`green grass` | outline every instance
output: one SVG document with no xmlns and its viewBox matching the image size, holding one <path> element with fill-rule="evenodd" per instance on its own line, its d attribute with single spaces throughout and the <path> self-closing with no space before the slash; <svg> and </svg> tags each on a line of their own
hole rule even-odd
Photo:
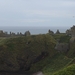
<svg viewBox="0 0 75 75">
<path fill-rule="evenodd" d="M 69 43 L 69 41 L 71 37 L 72 36 L 65 35 L 60 37 L 60 41 L 58 42 L 65 43 L 63 42 L 68 43 Z"/>
<path fill-rule="evenodd" d="M 58 39 L 61 39 L 59 38 L 66 35 L 64 34 L 56 34 L 52 36 L 57 40 Z"/>
<path fill-rule="evenodd" d="M 57 72 L 54 74 L 52 75 L 75 75 L 75 64 L 73 64 L 63 69 L 58 72 Z"/>
<path fill-rule="evenodd" d="M 0 37 L 0 45 L 4 44 L 6 42 L 6 38 L 2 37 L 4 38 Z"/>
<path fill-rule="evenodd" d="M 72 36 L 69 36 L 65 34 L 56 34 L 52 36 L 57 40 L 59 40 L 60 43 L 69 43 L 69 41 L 71 37 Z"/>
<path fill-rule="evenodd" d="M 51 58 L 53 59 L 48 59 L 47 65 L 42 69 L 43 73 L 46 75 L 51 75 L 55 72 L 58 71 L 66 66 L 71 60 L 71 59 L 67 57 L 62 54 L 57 54 L 53 57 Z"/>
</svg>

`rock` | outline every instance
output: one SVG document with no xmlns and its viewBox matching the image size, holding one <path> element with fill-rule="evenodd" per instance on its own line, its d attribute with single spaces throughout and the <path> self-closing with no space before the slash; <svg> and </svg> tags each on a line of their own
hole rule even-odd
<svg viewBox="0 0 75 75">
<path fill-rule="evenodd" d="M 25 34 L 25 36 L 30 36 L 31 35 L 29 31 L 26 31 Z"/>
<path fill-rule="evenodd" d="M 69 50 L 69 44 L 67 43 L 57 43 L 55 47 L 55 49 L 59 51 L 60 52 L 65 52 Z"/>
<path fill-rule="evenodd" d="M 71 43 L 75 42 L 75 37 L 73 37 L 70 39 L 70 43 Z"/>
<path fill-rule="evenodd" d="M 48 29 L 48 33 L 51 35 L 55 34 L 54 33 L 53 31 L 49 30 Z"/>
<path fill-rule="evenodd" d="M 40 71 L 38 72 L 37 72 L 31 75 L 45 75 Z"/>
<path fill-rule="evenodd" d="M 74 37 L 75 35 L 75 25 L 72 26 L 74 27 L 72 27 L 66 31 L 66 34 L 71 36 Z"/>
<path fill-rule="evenodd" d="M 60 34 L 59 29 L 58 31 L 57 29 L 56 34 Z"/>
</svg>

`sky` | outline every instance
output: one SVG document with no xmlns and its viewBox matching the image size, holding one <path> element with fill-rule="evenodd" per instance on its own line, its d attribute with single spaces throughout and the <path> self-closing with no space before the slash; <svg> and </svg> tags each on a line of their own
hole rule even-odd
<svg viewBox="0 0 75 75">
<path fill-rule="evenodd" d="M 0 26 L 27 26 L 42 27 L 51 27 L 49 26 L 54 27 L 73 27 L 71 26 L 75 25 L 75 0 L 0 0 Z"/>
</svg>

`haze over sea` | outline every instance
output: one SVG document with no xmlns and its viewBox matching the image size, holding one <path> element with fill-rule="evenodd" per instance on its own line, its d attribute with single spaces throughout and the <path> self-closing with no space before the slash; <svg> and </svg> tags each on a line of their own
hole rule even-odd
<svg viewBox="0 0 75 75">
<path fill-rule="evenodd" d="M 0 26 L 0 30 L 4 30 L 2 31 L 7 32 L 9 33 L 10 31 L 15 33 L 19 32 L 24 33 L 29 30 L 31 34 L 43 34 L 48 33 L 48 31 L 49 29 L 55 33 L 57 30 L 58 28 L 60 32 L 63 33 L 68 29 L 70 28 L 66 27 L 47 27 L 49 26 L 45 27 L 34 27 L 30 26 L 32 27 L 28 26 Z"/>
</svg>

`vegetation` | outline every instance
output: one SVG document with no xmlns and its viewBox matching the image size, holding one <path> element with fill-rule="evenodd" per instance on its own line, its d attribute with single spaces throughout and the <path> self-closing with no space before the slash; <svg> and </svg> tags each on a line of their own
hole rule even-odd
<svg viewBox="0 0 75 75">
<path fill-rule="evenodd" d="M 47 64 L 43 69 L 43 73 L 46 75 L 51 75 L 56 72 L 59 71 L 59 70 L 64 68 L 71 60 L 71 59 L 62 54 L 58 53 L 60 54 L 57 54 L 49 60 Z"/>
<path fill-rule="evenodd" d="M 0 47 L 0 64 L 1 62 L 0 66 L 0 70 L 8 70 L 6 71 L 10 70 L 14 70 L 12 71 L 18 70 L 22 70 L 29 71 L 30 69 L 31 67 L 32 69 L 32 64 L 34 64 L 39 61 L 42 60 L 43 60 L 47 57 L 50 56 L 50 57 L 54 56 L 55 53 L 56 55 L 56 51 L 54 51 L 54 48 L 56 43 L 55 39 L 51 36 L 47 34 L 45 35 L 35 35 L 37 36 L 33 35 L 34 36 L 21 37 L 9 38 L 7 39 L 6 37 L 6 41 L 2 41 L 5 43 L 3 44 L 1 44 Z M 39 68 L 41 67 L 37 68 L 37 70 L 41 69 Z M 32 70 L 35 71 L 35 68 Z M 40 66 L 42 64 L 41 62 Z M 41 66 L 44 67 L 44 66 L 45 65 Z M 3 40 L 2 38 L 1 40 Z"/>
<path fill-rule="evenodd" d="M 65 68 L 54 74 L 52 75 L 75 75 L 75 64 L 73 64 Z"/>
<path fill-rule="evenodd" d="M 57 34 L 53 35 L 54 38 L 61 43 L 69 43 L 69 41 L 71 37 L 72 36 L 69 36 L 63 33 L 59 33 L 61 34 Z"/>
<path fill-rule="evenodd" d="M 75 56 L 75 42 L 70 44 L 70 49 L 67 54 L 68 57 L 74 58 Z"/>
<path fill-rule="evenodd" d="M 67 53 L 66 55 L 65 55 L 61 53 L 55 55 L 55 57 L 52 57 L 52 60 L 51 57 L 49 61 L 49 57 L 47 63 L 48 64 L 44 65 L 44 68 L 42 70 L 45 75 L 51 75 L 56 72 L 60 70 L 61 69 L 62 69 L 67 66 L 75 63 L 74 52 L 75 52 L 74 48 L 75 50 L 74 46 L 75 48 L 75 44 L 73 42 L 71 46 L 70 44 L 70 49 Z M 63 34 L 57 34 L 52 36 L 58 41 L 58 39 L 60 39 L 59 42 L 62 43 L 69 43 L 69 41 L 71 37 L 72 36 L 70 36 Z M 71 57 L 73 58 L 70 58 Z M 38 64 L 39 64 L 39 63 L 38 62 Z M 60 75 L 60 74 L 59 73 L 59 75 Z"/>
<path fill-rule="evenodd" d="M 70 38 L 71 38 L 70 36 L 63 34 L 65 33 L 61 34 L 61 33 L 59 34 L 52 35 L 48 34 L 33 35 L 29 36 L 20 36 L 12 37 L 8 38 L 10 37 L 5 38 L 7 37 L 2 38 L 1 36 L 0 41 L 0 71 L 20 71 L 18 70 L 23 71 L 34 72 L 41 71 L 46 75 L 74 75 L 75 65 L 74 66 L 75 62 L 75 43 L 69 43 Z M 70 44 L 70 49 L 65 53 L 63 53 L 59 51 L 59 53 L 56 49 L 55 51 L 55 47 L 58 40 L 61 43 L 68 43 Z"/>
</svg>

